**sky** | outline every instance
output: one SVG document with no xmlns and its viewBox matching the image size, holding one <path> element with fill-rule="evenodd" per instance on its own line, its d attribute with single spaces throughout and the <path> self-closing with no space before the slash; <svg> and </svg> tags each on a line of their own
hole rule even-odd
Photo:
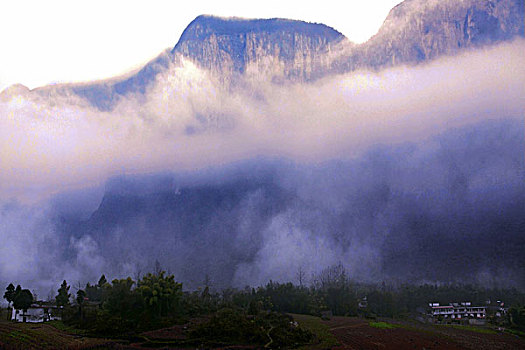
<svg viewBox="0 0 525 350">
<path fill-rule="evenodd" d="M 0 90 L 17 83 L 33 88 L 54 83 L 85 81 L 108 78 L 139 68 L 162 51 L 175 45 L 186 26 L 199 14 L 253 18 L 287 18 L 322 23 L 337 29 L 355 43 L 363 42 L 376 33 L 390 10 L 400 0 L 361 0 L 341 1 L 327 0 L 306 6 L 304 1 L 269 0 L 256 2 L 241 0 L 228 0 L 224 1 L 202 0 L 187 2 L 161 0 L 139 1 L 115 0 L 72 1 L 62 0 L 22 0 L 18 1 L 2 1 L 0 5 Z"/>
</svg>

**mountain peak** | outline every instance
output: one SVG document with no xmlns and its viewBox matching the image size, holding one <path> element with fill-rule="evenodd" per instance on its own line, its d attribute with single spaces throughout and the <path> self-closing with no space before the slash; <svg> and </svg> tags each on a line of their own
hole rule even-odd
<svg viewBox="0 0 525 350">
<path fill-rule="evenodd" d="M 349 56 L 344 58 L 343 65 L 347 71 L 362 68 L 370 68 L 379 69 L 400 64 L 415 64 L 445 55 L 453 55 L 465 49 L 479 47 L 492 44 L 511 39 L 517 36 L 524 36 L 524 0 L 405 0 L 391 10 L 377 34 L 373 36 L 370 40 L 356 48 Z"/>
<path fill-rule="evenodd" d="M 102 110 L 110 110 L 122 96 L 132 93 L 144 94 L 149 86 L 154 83 L 159 75 L 173 74 L 171 68 L 179 65 L 187 59 L 225 83 L 237 81 L 237 77 L 243 76 L 250 80 L 263 80 L 277 82 L 301 82 L 310 81 L 332 74 L 339 74 L 362 69 L 377 70 L 402 64 L 417 64 L 445 55 L 453 55 L 463 50 L 497 43 L 525 36 L 523 0 L 405 0 L 392 9 L 378 32 L 368 42 L 357 45 L 351 43 L 338 31 L 323 24 L 279 18 L 263 19 L 228 18 L 205 15 L 198 16 L 187 26 L 176 45 L 151 61 L 135 74 L 127 77 L 81 85 L 60 86 L 86 99 Z M 18 87 L 1 93 L 0 98 L 7 99 L 14 94 L 25 94 L 25 89 Z"/>
<path fill-rule="evenodd" d="M 341 33 L 325 25 L 301 21 L 276 18 L 270 19 L 258 19 L 224 18 L 205 15 L 201 15 L 194 19 L 184 31 L 179 41 L 172 51 L 187 57 L 202 67 L 218 73 L 224 76 L 229 77 L 237 73 L 244 73 L 251 69 L 255 72 L 299 80 L 307 80 L 312 78 L 312 74 L 323 69 L 326 64 L 321 58 L 324 54 L 330 51 L 333 46 L 346 39 Z"/>
<path fill-rule="evenodd" d="M 13 97 L 14 96 L 23 96 L 31 91 L 30 90 L 29 88 L 21 84 L 15 84 L 10 86 L 9 86 L 2 91 L 0 93 L 0 100 L 2 101 L 6 101 Z"/>
<path fill-rule="evenodd" d="M 307 36 L 327 38 L 330 41 L 343 39 L 344 37 L 341 33 L 330 27 L 323 24 L 315 23 L 311 23 L 303 21 L 278 18 L 264 19 L 250 19 L 235 17 L 221 17 L 209 15 L 200 15 L 191 22 L 184 31 L 177 45 L 188 40 L 204 40 L 213 35 L 218 36 L 232 36 L 245 35 L 248 33 L 299 33 Z"/>
</svg>

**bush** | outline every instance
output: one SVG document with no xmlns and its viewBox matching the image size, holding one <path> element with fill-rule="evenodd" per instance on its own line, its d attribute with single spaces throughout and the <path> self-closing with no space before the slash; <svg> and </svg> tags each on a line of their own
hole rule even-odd
<svg viewBox="0 0 525 350">
<path fill-rule="evenodd" d="M 207 345 L 241 344 L 268 345 L 272 347 L 291 347 L 308 343 L 313 339 L 313 335 L 309 332 L 298 327 L 293 321 L 292 316 L 271 312 L 263 312 L 256 315 L 246 315 L 242 311 L 229 308 L 223 308 L 213 315 L 209 321 L 199 325 L 195 329 L 190 332 L 190 338 L 197 340 Z"/>
</svg>

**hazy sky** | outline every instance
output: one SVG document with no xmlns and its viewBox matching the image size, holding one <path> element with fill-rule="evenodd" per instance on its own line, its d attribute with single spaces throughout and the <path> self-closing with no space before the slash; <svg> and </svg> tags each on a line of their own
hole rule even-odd
<svg viewBox="0 0 525 350">
<path fill-rule="evenodd" d="M 182 1 L 152 0 L 148 1 L 106 0 L 78 1 L 56 0 L 43 1 L 34 0 L 1 1 L 0 9 L 0 91 L 11 84 L 20 83 L 32 88 L 56 82 L 83 81 L 110 77 L 138 67 L 164 50 L 175 45 L 185 27 L 199 14 L 210 14 L 222 16 L 257 17 L 262 18 L 281 17 L 323 23 L 336 29 L 355 42 L 363 42 L 376 33 L 389 11 L 400 0 L 382 0 L 320 1 L 313 4 L 295 0 L 291 1 L 269 0 L 256 2 L 240 0 L 214 1 L 210 0 Z"/>
</svg>

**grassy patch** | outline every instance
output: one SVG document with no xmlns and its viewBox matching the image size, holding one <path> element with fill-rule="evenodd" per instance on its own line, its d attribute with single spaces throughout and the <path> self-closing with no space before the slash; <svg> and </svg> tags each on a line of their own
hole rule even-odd
<svg viewBox="0 0 525 350">
<path fill-rule="evenodd" d="M 69 326 L 58 320 L 56 320 L 52 321 L 46 322 L 46 325 L 52 326 L 58 330 L 63 331 L 69 334 L 76 335 L 86 335 L 89 333 L 85 330 L 76 328 Z"/>
<path fill-rule="evenodd" d="M 525 338 L 525 332 L 519 330 L 511 329 L 505 329 L 505 332 L 513 335 L 518 336 L 522 338 Z"/>
<path fill-rule="evenodd" d="M 316 340 L 314 345 L 309 345 L 303 346 L 299 348 L 304 350 L 309 349 L 329 349 L 335 346 L 339 345 L 338 341 L 330 331 L 328 326 L 325 324 L 323 324 L 321 318 L 313 316 L 306 315 L 292 314 L 295 321 L 297 321 L 300 327 L 309 331 L 314 334 Z"/>
<path fill-rule="evenodd" d="M 2 321 L 0 324 L 0 348 L 13 349 L 88 349 L 96 347 L 110 348 L 114 348 L 114 342 L 104 339 L 86 338 L 70 333 L 71 329 L 65 326 L 63 330 L 57 327 L 61 327 L 62 323 L 54 321 L 52 326 L 48 323 L 19 323 Z"/>
<path fill-rule="evenodd" d="M 400 326 L 396 324 L 392 324 L 384 322 L 369 322 L 369 326 L 376 328 L 383 329 L 390 329 L 399 328 Z"/>
<path fill-rule="evenodd" d="M 464 325 L 437 325 L 440 327 L 447 327 L 461 330 L 465 330 L 478 333 L 485 334 L 498 334 L 495 330 L 488 328 L 474 326 Z"/>
</svg>

